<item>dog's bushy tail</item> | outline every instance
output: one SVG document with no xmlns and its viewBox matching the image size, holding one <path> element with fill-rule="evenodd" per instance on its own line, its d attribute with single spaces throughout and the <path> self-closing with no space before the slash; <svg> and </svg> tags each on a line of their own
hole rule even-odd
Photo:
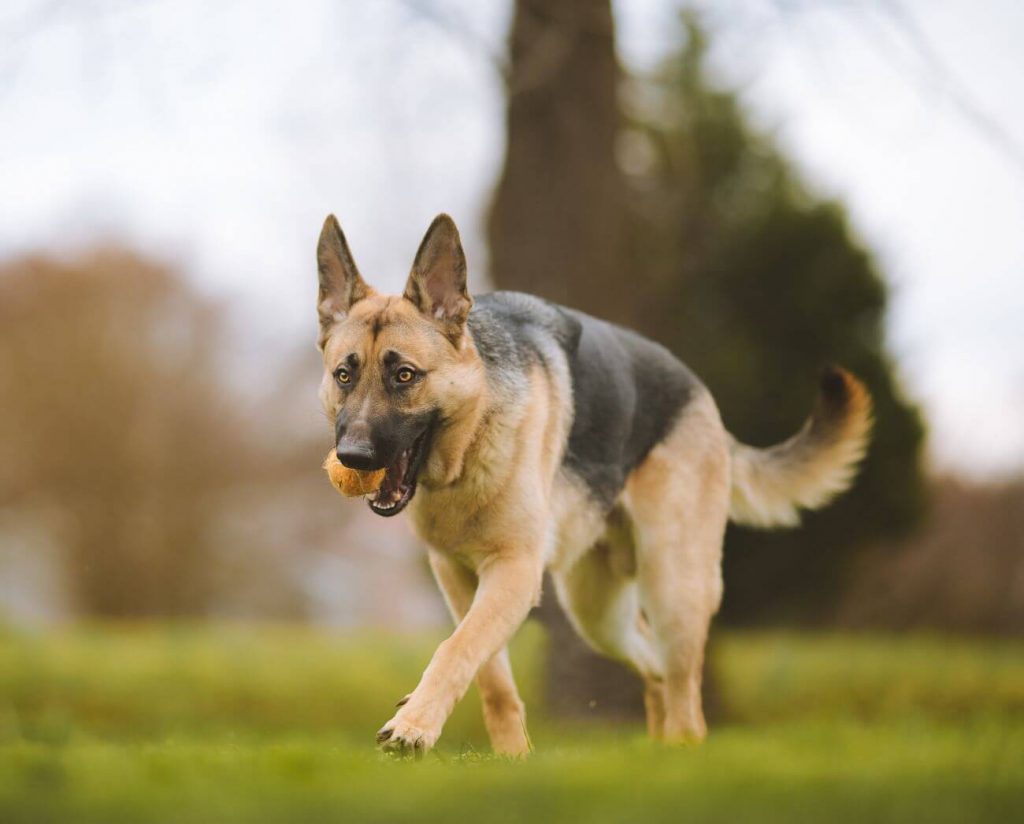
<svg viewBox="0 0 1024 824">
<path fill-rule="evenodd" d="M 762 528 L 793 526 L 799 523 L 801 509 L 813 509 L 821 507 L 849 486 L 867 447 L 873 421 L 871 396 L 863 384 L 849 372 L 838 367 L 830 367 L 823 374 L 818 398 L 810 417 L 798 433 L 783 443 L 764 449 L 755 448 L 734 441 L 732 445 L 732 482 L 730 517 L 736 523 Z"/>
</svg>

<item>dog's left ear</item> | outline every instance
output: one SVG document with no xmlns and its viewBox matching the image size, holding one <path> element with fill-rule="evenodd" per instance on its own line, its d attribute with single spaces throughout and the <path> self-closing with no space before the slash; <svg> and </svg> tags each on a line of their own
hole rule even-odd
<svg viewBox="0 0 1024 824">
<path fill-rule="evenodd" d="M 461 337 L 473 302 L 467 290 L 467 271 L 466 262 L 458 230 L 452 218 L 445 213 L 436 217 L 428 229 L 417 253 L 403 296 L 414 304 L 426 316 L 439 325 L 446 336 L 455 344 Z"/>
</svg>

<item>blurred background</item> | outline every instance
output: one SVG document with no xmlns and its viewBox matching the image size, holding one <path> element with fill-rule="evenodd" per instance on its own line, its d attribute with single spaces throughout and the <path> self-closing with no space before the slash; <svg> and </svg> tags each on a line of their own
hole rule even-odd
<svg viewBox="0 0 1024 824">
<path fill-rule="evenodd" d="M 877 435 L 854 491 L 795 531 L 764 533 L 730 528 L 726 546 L 726 596 L 719 622 L 729 646 L 746 631 L 917 633 L 1010 637 L 1016 651 L 1024 628 L 1024 145 L 1024 10 L 1017 2 L 768 0 L 514 0 L 236 1 L 8 0 L 0 12 L 0 624 L 36 638 L 68 628 L 152 621 L 313 625 L 341 639 L 445 634 L 449 621 L 406 520 L 374 518 L 362 501 L 341 500 L 318 469 L 332 438 L 317 401 L 314 245 L 325 213 L 337 213 L 365 278 L 382 290 L 400 291 L 422 232 L 436 212 L 451 212 L 463 231 L 474 290 L 525 289 L 632 326 L 670 347 L 709 384 L 729 429 L 744 442 L 767 446 L 794 433 L 810 409 L 820 368 L 837 361 L 864 378 L 876 399 Z M 536 627 L 540 700 L 553 715 L 635 717 L 640 706 L 633 678 L 576 645 L 549 598 Z M 709 700 L 730 689 L 713 667 Z"/>
</svg>

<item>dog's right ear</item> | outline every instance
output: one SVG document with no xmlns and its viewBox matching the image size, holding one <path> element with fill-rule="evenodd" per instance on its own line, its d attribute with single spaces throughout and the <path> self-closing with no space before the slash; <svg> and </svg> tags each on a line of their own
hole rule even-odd
<svg viewBox="0 0 1024 824">
<path fill-rule="evenodd" d="M 355 264 L 340 226 L 335 216 L 331 214 L 325 219 L 317 247 L 317 258 L 319 277 L 319 289 L 317 306 L 320 328 L 317 346 L 322 349 L 333 324 L 345 318 L 353 304 L 373 294 L 373 290 L 363 281 Z"/>
</svg>

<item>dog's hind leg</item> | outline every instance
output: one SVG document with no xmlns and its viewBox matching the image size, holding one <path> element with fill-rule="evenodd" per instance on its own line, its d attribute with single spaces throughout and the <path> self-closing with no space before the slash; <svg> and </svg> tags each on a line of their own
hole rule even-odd
<svg viewBox="0 0 1024 824">
<path fill-rule="evenodd" d="M 532 749 L 525 722 L 525 708 L 516 688 L 507 648 L 503 648 L 480 668 L 475 679 L 480 693 L 485 723 L 494 751 L 499 754 L 518 756 L 525 755 Z M 430 566 L 456 623 L 462 620 L 469 608 L 476 588 L 475 575 L 443 553 L 431 550 L 429 554 Z"/>
<path fill-rule="evenodd" d="M 644 679 L 648 727 L 653 737 L 659 737 L 663 725 L 664 703 L 664 688 L 661 663 L 648 626 L 642 617 L 631 546 L 625 547 L 616 544 L 613 536 L 607 536 L 565 570 L 551 570 L 559 601 L 578 634 L 600 653 L 627 664 Z"/>
<path fill-rule="evenodd" d="M 667 438 L 657 446 L 633 473 L 627 484 L 626 503 L 633 518 L 640 602 L 664 665 L 664 738 L 670 742 L 700 741 L 707 735 L 701 703 L 701 684 L 705 644 L 712 616 L 716 612 L 722 596 L 721 550 L 728 513 L 730 489 L 730 469 L 727 437 L 709 395 L 696 397 L 682 414 Z"/>
</svg>

